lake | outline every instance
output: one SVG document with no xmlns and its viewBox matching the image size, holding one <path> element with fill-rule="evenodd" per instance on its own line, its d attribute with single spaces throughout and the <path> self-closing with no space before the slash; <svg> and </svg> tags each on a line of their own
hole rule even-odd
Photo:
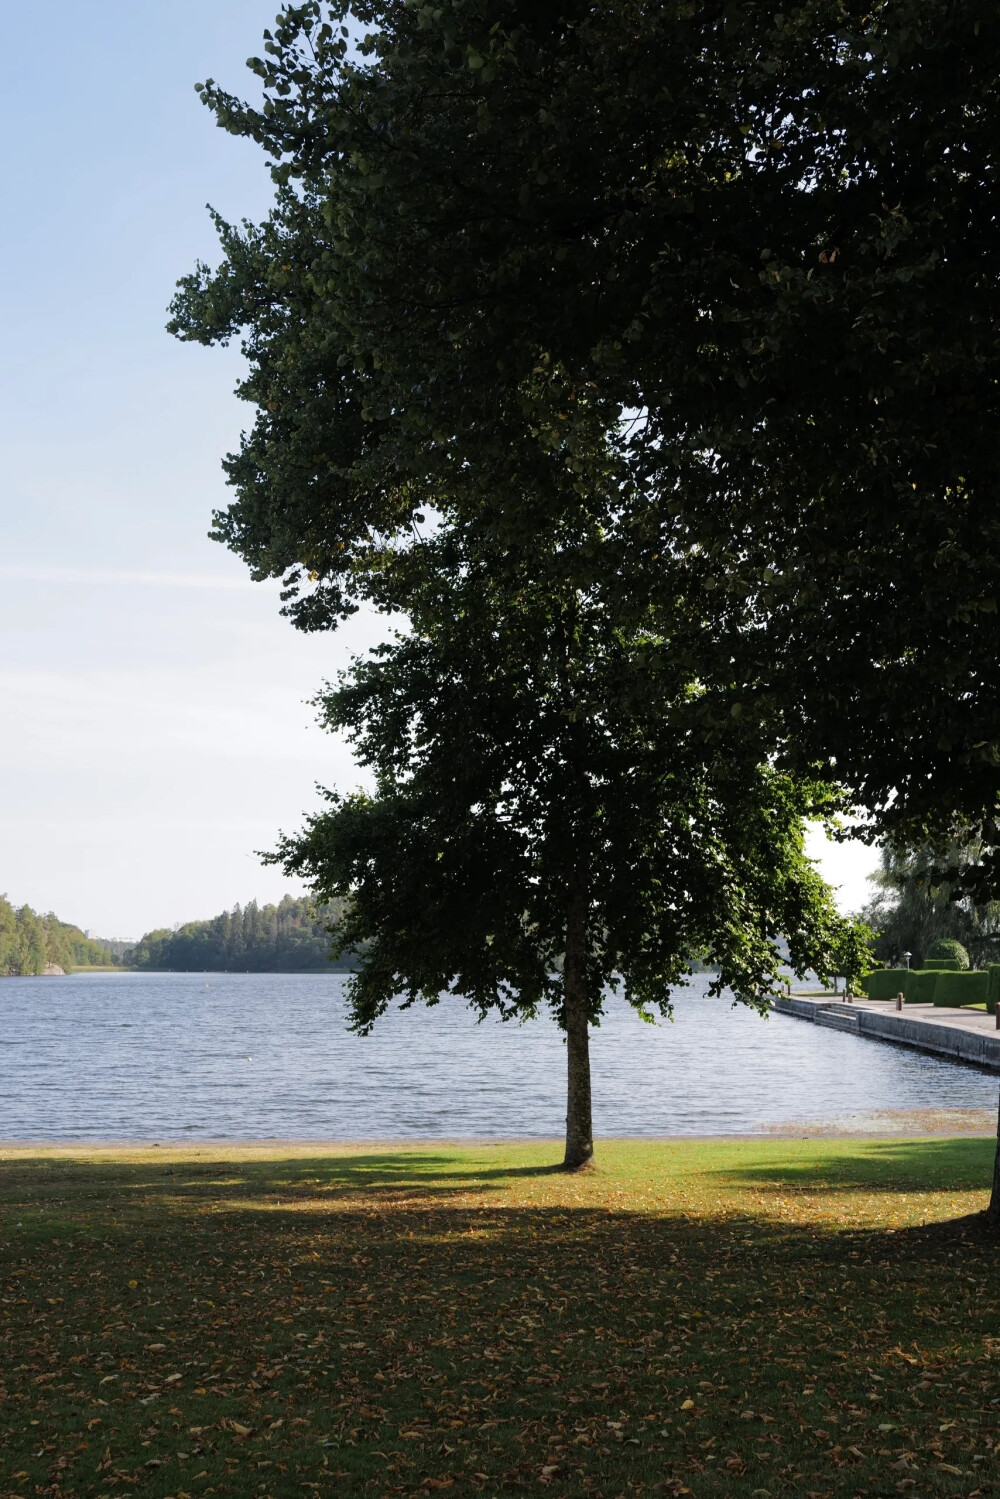
<svg viewBox="0 0 1000 1499">
<path fill-rule="evenodd" d="M 9 1141 L 219 1138 L 383 1139 L 559 1136 L 563 1128 L 565 1053 L 558 1030 L 548 1018 L 520 1026 L 490 1020 L 480 1025 L 458 1001 L 387 1015 L 367 1039 L 351 1035 L 344 1024 L 345 975 L 113 974 L 0 980 L 0 1139 Z M 766 1019 L 706 994 L 706 978 L 677 995 L 675 1021 L 651 1027 L 620 1002 L 614 1003 L 592 1041 L 595 1132 L 639 1136 L 755 1133 L 808 1121 L 857 1121 L 884 1110 L 996 1108 L 997 1078 L 960 1065 L 778 1015 Z"/>
</svg>

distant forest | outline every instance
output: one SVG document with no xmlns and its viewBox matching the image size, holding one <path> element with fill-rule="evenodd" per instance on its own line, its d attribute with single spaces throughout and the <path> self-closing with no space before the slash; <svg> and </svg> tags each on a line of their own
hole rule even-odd
<svg viewBox="0 0 1000 1499">
<path fill-rule="evenodd" d="M 328 928 L 337 921 L 340 905 L 317 908 L 310 899 L 285 896 L 279 904 L 260 907 L 254 901 L 205 921 L 190 922 L 175 930 L 163 929 L 145 934 L 129 955 L 130 966 L 146 971 L 239 971 L 262 972 L 344 971 L 352 968 L 349 958 L 330 962 L 328 957 L 332 940 Z"/>
<path fill-rule="evenodd" d="M 68 971 L 75 968 L 116 966 L 123 963 L 127 949 L 124 943 L 106 943 L 89 939 L 78 927 L 59 921 L 54 914 L 39 914 L 27 905 L 14 907 L 5 896 L 0 896 L 0 977 L 41 976 L 49 965 Z"/>
<path fill-rule="evenodd" d="M 151 971 L 240 971 L 263 972 L 350 971 L 351 959 L 328 961 L 332 939 L 328 928 L 336 922 L 341 904 L 317 908 L 309 898 L 284 897 L 280 903 L 260 906 L 254 901 L 208 920 L 188 923 L 176 929 L 160 929 L 148 933 L 137 943 L 88 938 L 81 929 L 59 920 L 54 914 L 39 914 L 27 905 L 16 907 L 0 894 L 0 977 L 39 976 L 52 969 L 118 968 Z"/>
</svg>

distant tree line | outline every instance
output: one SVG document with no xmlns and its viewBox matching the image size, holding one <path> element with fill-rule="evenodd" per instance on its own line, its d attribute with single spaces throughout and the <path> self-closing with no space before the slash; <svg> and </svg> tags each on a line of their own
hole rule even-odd
<svg viewBox="0 0 1000 1499">
<path fill-rule="evenodd" d="M 90 939 L 76 926 L 60 921 L 53 913 L 39 914 L 27 905 L 14 907 L 5 896 L 0 896 L 0 977 L 43 975 L 50 964 L 67 971 L 75 968 L 117 966 L 124 962 L 127 950 L 124 943 L 107 943 Z"/>
<path fill-rule="evenodd" d="M 285 896 L 279 904 L 258 905 L 255 900 L 207 920 L 190 922 L 174 930 L 160 929 L 145 934 L 131 952 L 131 965 L 142 970 L 165 971 L 241 971 L 262 972 L 344 970 L 351 966 L 350 961 L 342 958 L 331 965 L 329 957 L 332 941 L 330 930 L 340 916 L 340 903 L 319 907 L 308 898 Z"/>
</svg>

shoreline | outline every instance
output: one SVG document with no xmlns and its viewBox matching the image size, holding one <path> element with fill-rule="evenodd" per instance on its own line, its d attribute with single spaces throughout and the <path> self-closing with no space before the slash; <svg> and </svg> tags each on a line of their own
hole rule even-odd
<svg viewBox="0 0 1000 1499">
<path fill-rule="evenodd" d="M 547 1148 L 557 1153 L 565 1147 L 562 1138 L 536 1136 L 387 1138 L 383 1137 L 319 1138 L 299 1137 L 181 1137 L 141 1138 L 63 1139 L 0 1139 L 0 1161 L 30 1153 L 113 1153 L 161 1150 L 166 1153 L 200 1155 L 206 1152 L 237 1151 L 263 1155 L 285 1150 L 297 1154 L 318 1151 L 360 1155 L 375 1150 L 386 1154 L 448 1149 Z M 950 1128 L 900 1129 L 857 1129 L 812 1123 L 796 1128 L 781 1126 L 752 1133 L 594 1136 L 596 1149 L 619 1144 L 658 1146 L 750 1144 L 815 1141 L 907 1141 L 955 1139 L 997 1139 L 996 1128 L 970 1121 Z"/>
</svg>

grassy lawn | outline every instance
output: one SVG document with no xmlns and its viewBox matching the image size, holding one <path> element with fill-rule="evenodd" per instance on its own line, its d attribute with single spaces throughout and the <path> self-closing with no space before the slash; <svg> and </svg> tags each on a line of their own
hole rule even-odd
<svg viewBox="0 0 1000 1499">
<path fill-rule="evenodd" d="M 306 1146 L 11 1150 L 0 1153 L 0 1253 L 3 1261 L 0 1494 L 284 1497 L 346 1492 L 388 1494 L 548 1492 L 554 1495 L 837 1496 L 990 1494 L 1000 1483 L 994 1452 L 1000 1406 L 997 1249 L 968 1216 L 983 1208 L 994 1142 L 969 1139 L 601 1143 L 599 1170 L 574 1179 L 552 1172 L 553 1145 L 327 1149 Z"/>
</svg>

